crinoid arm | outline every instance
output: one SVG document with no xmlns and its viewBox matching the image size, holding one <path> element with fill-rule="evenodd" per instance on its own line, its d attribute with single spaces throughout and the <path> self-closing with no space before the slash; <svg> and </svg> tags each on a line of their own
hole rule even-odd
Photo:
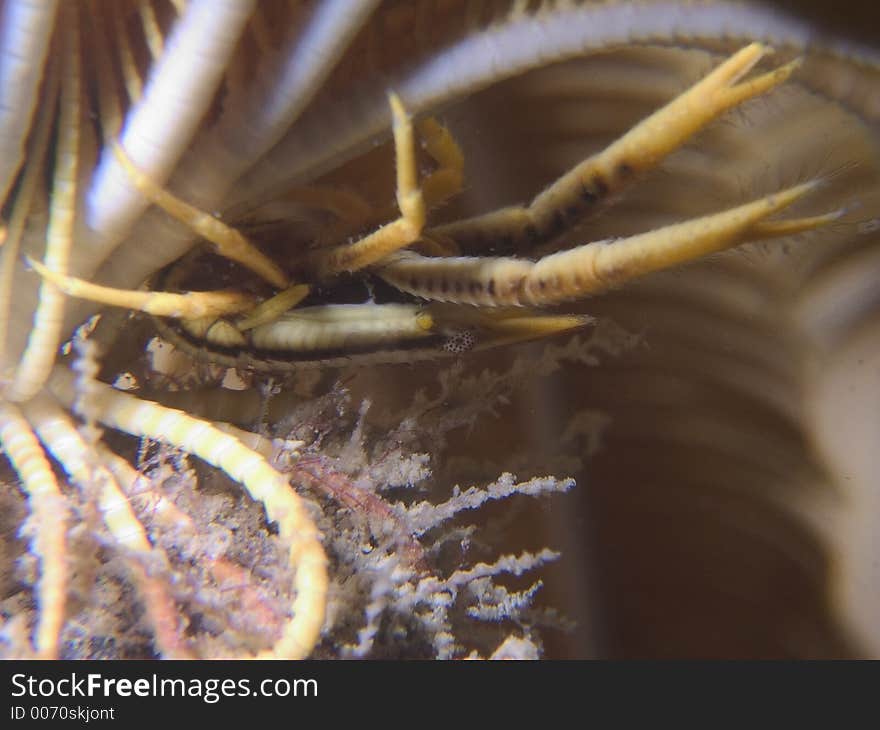
<svg viewBox="0 0 880 730">
<path fill-rule="evenodd" d="M 52 202 L 46 234 L 44 261 L 46 268 L 63 274 L 67 272 L 74 243 L 81 135 L 81 84 L 80 49 L 76 14 L 65 6 L 65 13 L 74 30 L 64 37 L 62 62 L 59 81 L 48 80 L 50 88 L 56 83 L 60 84 L 59 97 L 59 129 L 55 151 L 55 166 L 52 175 Z M 65 297 L 48 283 L 41 287 L 38 304 L 33 317 L 33 326 L 13 380 L 3 395 L 13 402 L 24 402 L 38 393 L 48 378 L 54 362 L 55 353 L 62 339 Z M 2 262 L 11 268 L 12 260 Z M 7 305 L 0 301 L 0 307 L 5 309 Z"/>
<path fill-rule="evenodd" d="M 379 261 L 388 255 L 415 242 L 419 237 L 425 224 L 426 212 L 425 199 L 419 186 L 412 124 L 399 98 L 393 93 L 388 96 L 392 112 L 397 178 L 397 201 L 401 216 L 358 241 L 317 252 L 306 265 L 308 269 L 313 269 L 318 277 L 326 277 L 337 273 L 358 271 Z"/>
<path fill-rule="evenodd" d="M 552 314 L 529 308 L 502 308 L 490 309 L 450 304 L 432 303 L 426 308 L 434 320 L 436 329 L 447 333 L 442 345 L 444 351 L 451 354 L 460 354 L 472 350 L 477 351 L 507 345 L 511 345 L 573 333 L 593 324 L 595 319 L 587 315 L 567 314 Z"/>
<path fill-rule="evenodd" d="M 725 211 L 665 227 L 639 235 L 612 241 L 592 243 L 545 257 L 536 263 L 522 283 L 521 296 L 523 303 L 542 306 L 575 299 L 613 288 L 637 277 L 698 259 L 749 241 L 811 230 L 834 221 L 841 215 L 841 211 L 835 211 L 819 216 L 781 221 L 765 221 L 767 217 L 791 205 L 819 186 L 822 181 L 810 181 Z"/>
<path fill-rule="evenodd" d="M 616 241 L 590 243 L 534 261 L 514 257 L 428 256 L 412 250 L 393 252 L 374 267 L 378 276 L 402 291 L 425 299 L 487 307 L 544 306 L 597 293 L 640 275 L 679 264 L 751 240 L 789 235 L 823 226 L 838 217 L 838 212 L 783 221 L 764 220 L 812 190 L 818 183 L 808 182 L 734 209 Z M 604 150 L 578 164 L 534 198 L 530 205 L 506 208 L 426 231 L 424 241 L 456 242 L 464 246 L 489 242 L 507 248 L 518 242 L 535 242 L 558 234 L 601 202 L 624 189 L 640 173 L 646 172 L 727 110 L 778 86 L 798 67 L 796 61 L 748 80 L 741 80 L 768 51 L 756 42 L 739 51 L 696 84 L 630 130 Z"/>
<path fill-rule="evenodd" d="M 461 191 L 463 185 L 464 155 L 449 130 L 432 117 L 427 117 L 418 121 L 416 126 L 424 148 L 439 166 L 423 179 L 421 185 L 426 204 L 430 208 L 437 207 Z"/>
<path fill-rule="evenodd" d="M 456 241 L 464 248 L 501 244 L 507 247 L 533 244 L 557 235 L 569 225 L 595 210 L 605 201 L 620 193 L 641 175 L 653 169 L 664 159 L 728 110 L 773 89 L 788 79 L 798 65 L 797 60 L 751 79 L 741 80 L 770 50 L 760 43 L 753 43 L 737 52 L 697 83 L 631 129 L 605 149 L 578 164 L 540 193 L 526 206 L 513 206 L 428 230 L 428 235 L 447 237 Z"/>
<path fill-rule="evenodd" d="M 75 425 L 73 420 L 49 394 L 43 392 L 24 405 L 23 411 L 46 449 L 51 453 L 87 500 L 93 484 L 97 486 L 97 508 L 110 534 L 125 550 L 127 569 L 142 598 L 146 615 L 161 655 L 167 658 L 194 658 L 183 638 L 183 627 L 170 591 L 160 576 L 153 575 L 147 567 L 154 550 L 143 526 L 132 508 L 130 497 L 121 490 L 113 474 L 100 462 L 99 451 L 87 442 Z M 46 529 L 56 530 L 57 526 L 50 523 Z"/>
<path fill-rule="evenodd" d="M 27 420 L 15 404 L 2 402 L 0 406 L 0 446 L 21 478 L 23 491 L 27 497 L 32 515 L 32 551 L 40 560 L 40 573 L 36 593 L 39 616 L 33 639 L 33 651 L 38 658 L 51 659 L 58 658 L 61 630 L 64 618 L 68 581 L 65 559 L 66 554 L 68 511 L 64 497 L 60 490 L 53 470 Z"/>
<path fill-rule="evenodd" d="M 237 438 L 224 432 L 208 422 L 151 401 L 142 400 L 96 381 L 87 384 L 89 404 L 96 419 L 109 426 L 133 434 L 163 441 L 194 454 L 222 470 L 245 487 L 251 496 L 265 506 L 268 519 L 278 523 L 280 536 L 287 541 L 289 562 L 296 572 L 295 584 L 296 596 L 291 607 L 292 617 L 271 652 L 266 652 L 266 658 L 303 658 L 311 652 L 318 640 L 325 616 L 328 581 L 326 559 L 319 535 L 306 506 L 281 473 L 270 466 L 263 456 L 242 444 Z M 53 393 L 63 404 L 70 405 L 77 396 L 73 375 L 58 368 L 49 384 Z"/>
<path fill-rule="evenodd" d="M 279 266 L 250 242 L 238 231 L 214 217 L 186 203 L 158 185 L 136 167 L 128 157 L 120 144 L 114 142 L 113 147 L 117 160 L 129 177 L 133 184 L 143 195 L 170 215 L 216 246 L 220 255 L 241 264 L 277 287 L 285 287 L 288 283 L 286 276 Z"/>
<path fill-rule="evenodd" d="M 820 185 L 820 181 L 811 181 L 728 210 L 623 239 L 591 243 L 545 257 L 537 262 L 514 258 L 465 257 L 433 258 L 410 252 L 400 252 L 378 271 L 380 276 L 399 289 L 423 298 L 493 307 L 520 305 L 543 306 L 580 298 L 607 290 L 639 276 L 690 261 L 753 240 L 789 235 L 814 229 L 837 219 L 842 212 L 836 211 L 822 215 L 771 222 L 764 219 L 794 203 Z"/>
<path fill-rule="evenodd" d="M 53 272 L 36 260 L 28 259 L 28 264 L 42 277 L 68 295 L 112 306 L 122 307 L 158 316 L 181 318 L 215 317 L 243 312 L 254 307 L 255 301 L 251 295 L 231 290 L 178 293 L 119 289 L 97 285 L 79 278 Z"/>
</svg>

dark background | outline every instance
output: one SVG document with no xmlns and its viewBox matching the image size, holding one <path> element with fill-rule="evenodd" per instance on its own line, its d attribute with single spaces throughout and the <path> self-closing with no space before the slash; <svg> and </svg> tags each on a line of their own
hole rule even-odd
<svg viewBox="0 0 880 730">
<path fill-rule="evenodd" d="M 762 4 L 804 16 L 825 30 L 847 36 L 864 43 L 880 46 L 880 3 L 870 0 L 776 0 Z"/>
</svg>

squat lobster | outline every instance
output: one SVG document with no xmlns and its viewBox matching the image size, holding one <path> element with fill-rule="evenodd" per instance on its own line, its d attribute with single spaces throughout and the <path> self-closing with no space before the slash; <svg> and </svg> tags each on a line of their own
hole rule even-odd
<svg viewBox="0 0 880 730">
<path fill-rule="evenodd" d="M 748 80 L 741 80 L 768 51 L 757 42 L 736 53 L 701 80 L 597 154 L 579 163 L 524 206 L 512 207 L 425 231 L 426 211 L 457 192 L 461 185 L 463 157 L 449 134 L 430 118 L 418 125 L 439 168 L 419 184 L 412 124 L 396 94 L 390 95 L 396 161 L 398 218 L 355 242 L 321 247 L 284 262 L 274 261 L 233 228 L 171 196 L 138 171 L 118 146 L 117 154 L 135 186 L 152 201 L 216 246 L 216 253 L 249 269 L 262 283 L 263 292 L 227 291 L 175 293 L 113 290 L 52 272 L 32 261 L 35 270 L 69 294 L 181 320 L 181 331 L 163 328 L 173 341 L 196 355 L 221 364 L 273 372 L 305 365 L 331 365 L 358 357 L 379 361 L 410 360 L 537 338 L 580 328 L 591 320 L 583 315 L 549 315 L 539 308 L 588 296 L 638 277 L 750 241 L 811 230 L 835 220 L 841 212 L 784 220 L 766 220 L 815 189 L 820 181 L 810 181 L 727 210 L 622 239 L 589 243 L 532 261 L 523 258 L 480 256 L 480 249 L 491 241 L 507 247 L 549 240 L 617 194 L 725 112 L 782 84 L 798 66 L 797 60 Z M 427 303 L 383 304 L 321 304 L 296 308 L 316 284 L 330 284 L 340 273 L 366 272 Z M 166 286 L 183 290 L 189 269 L 180 266 L 165 278 Z"/>
</svg>

